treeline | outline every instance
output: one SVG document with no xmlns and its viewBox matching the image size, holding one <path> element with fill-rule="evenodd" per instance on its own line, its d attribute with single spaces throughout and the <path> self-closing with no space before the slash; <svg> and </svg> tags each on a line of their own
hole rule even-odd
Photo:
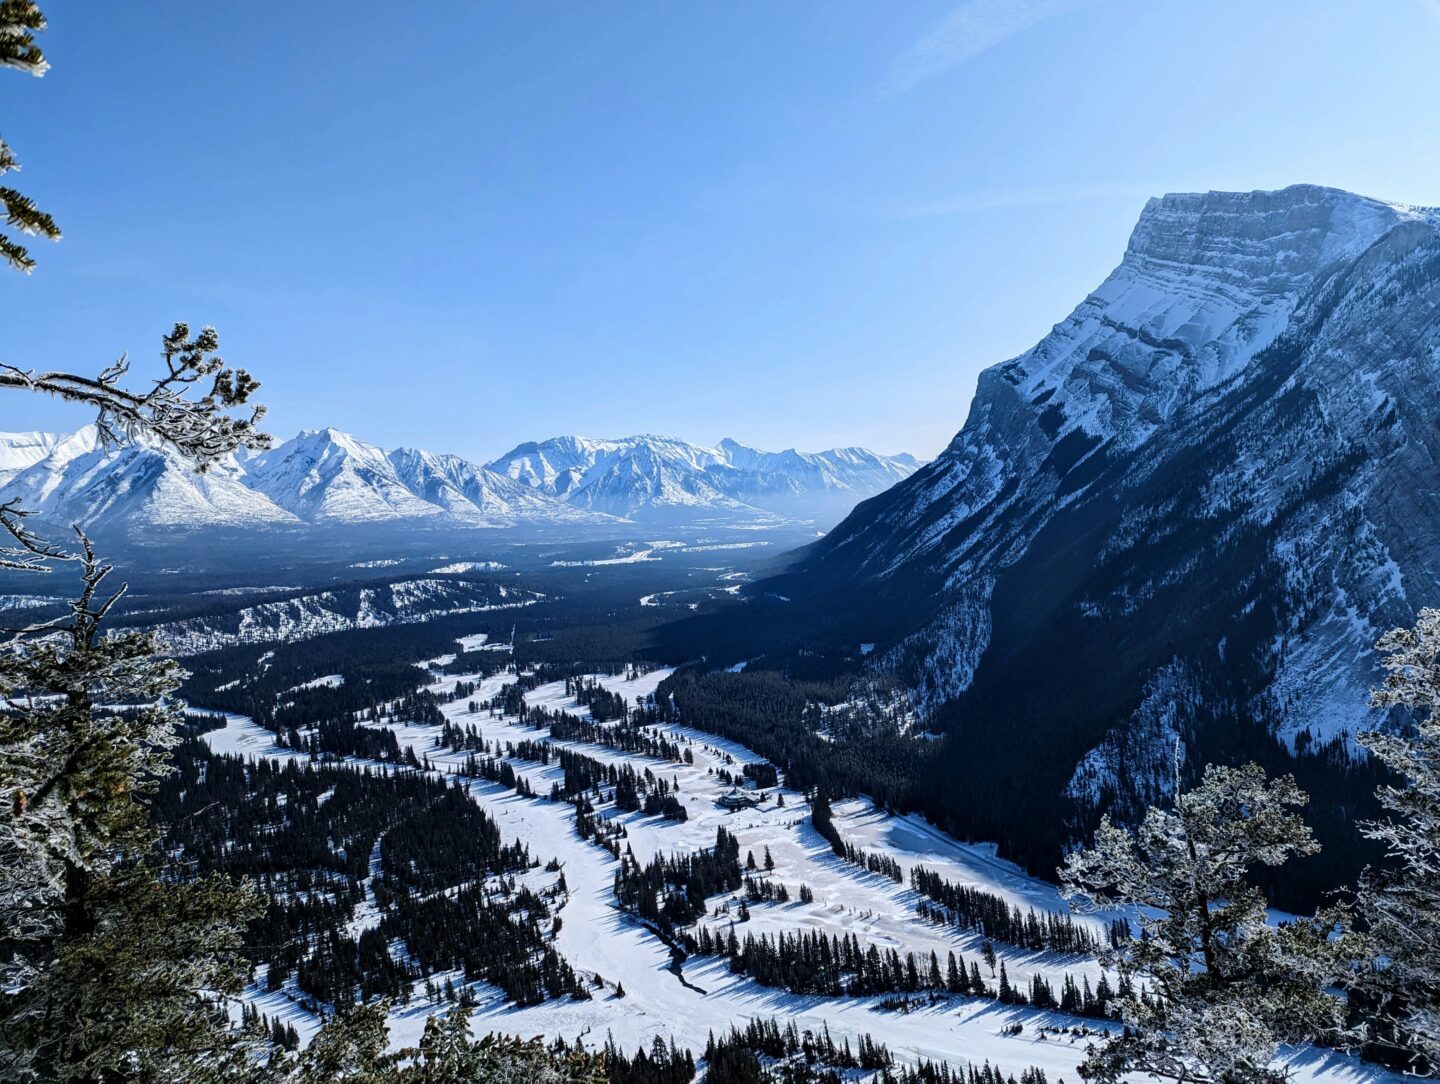
<svg viewBox="0 0 1440 1084">
<path fill-rule="evenodd" d="M 858 1074 L 873 1073 L 868 1084 L 1049 1084 L 1044 1070 L 1031 1066 L 1018 1076 L 1005 1074 L 988 1063 L 953 1067 L 947 1062 L 922 1061 L 918 1065 L 898 1067 L 889 1046 L 867 1033 L 860 1035 L 853 1046 L 848 1036 L 837 1042 L 825 1026 L 818 1032 L 798 1029 L 792 1020 L 782 1026 L 773 1018 L 748 1020 L 743 1027 L 735 1025 L 717 1037 L 712 1030 L 702 1054 L 705 1084 L 834 1084 L 861 1079 Z M 611 1038 L 600 1051 L 609 1084 L 691 1084 L 697 1067 L 694 1055 L 656 1037 L 649 1046 L 628 1057 Z M 583 1051 L 583 1046 L 558 1040 L 550 1048 L 558 1057 Z"/>
<path fill-rule="evenodd" d="M 923 866 L 914 866 L 910 872 L 910 885 L 924 898 L 917 903 L 917 912 L 929 921 L 980 932 L 988 939 L 1031 950 L 1094 955 L 1106 946 L 1089 926 L 1075 921 L 1068 913 L 1038 912 L 1032 907 L 1023 912 L 992 892 L 954 884 Z M 812 798 L 811 822 L 819 834 L 829 842 L 833 852 L 850 863 L 902 883 L 905 878 L 899 863 L 888 854 L 864 851 L 845 841 L 834 822 L 830 802 L 822 792 Z M 1128 923 L 1118 918 L 1109 925 L 1108 942 L 1110 947 L 1129 937 Z"/>
<path fill-rule="evenodd" d="M 718 1036 L 712 1030 L 702 1054 L 705 1084 L 834 1084 L 865 1079 L 857 1074 L 874 1073 L 869 1084 L 1049 1084 L 1043 1070 L 1028 1067 L 1017 1080 L 986 1063 L 953 1068 L 947 1063 L 921 1062 L 918 1066 L 899 1068 L 888 1045 L 862 1033 L 853 1045 L 848 1037 L 836 1041 L 826 1025 L 818 1032 L 798 1029 L 792 1020 L 782 1025 L 773 1018 L 748 1020 L 743 1027 L 734 1025 Z M 657 1036 L 630 1056 L 611 1038 L 596 1052 L 608 1084 L 692 1084 L 698 1065 L 693 1053 Z M 557 1059 L 594 1057 L 581 1040 L 571 1043 L 559 1037 L 546 1048 Z"/>
<path fill-rule="evenodd" d="M 837 856 L 862 869 L 885 876 L 896 883 L 902 883 L 904 879 L 903 869 L 893 857 L 882 852 L 867 852 L 845 841 L 834 823 L 829 798 L 822 792 L 818 792 L 811 797 L 811 816 L 812 826 L 830 845 L 832 850 Z"/>
<path fill-rule="evenodd" d="M 572 696 L 581 706 L 588 707 L 592 718 L 599 724 L 615 719 L 626 720 L 630 706 L 623 695 L 609 690 L 593 678 L 567 678 L 565 688 L 566 694 Z"/>
<path fill-rule="evenodd" d="M 822 712 L 821 705 L 839 705 L 853 692 L 850 678 L 821 681 L 794 680 L 774 671 L 706 672 L 695 666 L 681 667 L 660 684 L 655 698 L 660 722 L 672 725 L 689 725 L 751 747 L 784 772 L 788 784 L 798 789 L 846 797 L 868 793 L 884 808 L 908 808 L 913 783 L 935 744 L 904 737 L 895 726 L 863 725 L 840 712 Z M 820 736 L 826 730 L 833 741 Z"/>
<path fill-rule="evenodd" d="M 601 725 L 588 722 L 569 713 L 531 707 L 526 716 L 527 725 L 547 727 L 552 738 L 561 741 L 571 741 L 599 745 L 625 753 L 642 755 L 677 763 L 693 763 L 693 753 L 681 743 L 644 729 L 653 725 L 653 720 L 646 718 L 654 712 L 636 710 L 626 722 L 610 725 Z"/>
<path fill-rule="evenodd" d="M 808 1029 L 801 1034 L 792 1020 L 782 1029 L 773 1017 L 767 1020 L 750 1019 L 742 1029 L 734 1025 L 718 1039 L 711 1032 L 704 1053 L 707 1084 L 755 1084 L 783 1081 L 787 1084 L 836 1084 L 857 1070 L 871 1071 L 893 1067 L 894 1059 L 887 1046 L 864 1033 L 853 1050 L 847 1037 L 837 1044 L 826 1026 L 818 1036 Z"/>
<path fill-rule="evenodd" d="M 922 900 L 917 904 L 917 912 L 928 920 L 982 933 L 988 939 L 1032 950 L 1094 955 L 1106 946 L 1090 926 L 1075 921 L 1068 913 L 1042 912 L 1029 908 L 1023 912 L 1000 897 L 976 888 L 953 884 L 937 873 L 922 866 L 915 866 L 910 873 L 911 886 L 934 905 Z M 1130 937 L 1128 922 L 1117 918 L 1108 925 L 1108 947 L 1113 947 Z"/>
<path fill-rule="evenodd" d="M 1078 984 L 1068 972 L 1063 976 L 1059 993 L 1039 971 L 1022 987 L 1011 984 L 1004 960 L 998 961 L 997 982 L 987 983 L 976 960 L 967 965 L 964 956 L 951 951 L 944 968 L 933 950 L 926 959 L 911 952 L 902 956 L 896 948 L 863 947 L 855 934 L 826 935 L 818 931 L 737 936 L 734 927 L 719 935 L 704 926 L 684 938 L 685 947 L 697 955 L 726 957 L 731 970 L 763 985 L 796 994 L 829 997 L 862 997 L 889 994 L 940 994 L 991 998 L 1003 1004 L 1053 1009 L 1080 1016 L 1104 1018 L 1113 999 L 1134 994 L 1130 978 L 1122 976 L 1118 989 L 1103 974 L 1093 989 L 1085 975 Z"/>
<path fill-rule="evenodd" d="M 564 780 L 551 785 L 550 800 L 572 800 L 589 792 L 601 800 L 607 794 L 619 810 L 683 821 L 689 816 L 676 795 L 678 786 L 647 767 L 638 772 L 628 762 L 617 765 L 548 742 L 523 739 L 517 742 L 491 743 L 485 740 L 474 726 L 464 727 L 446 722 L 436 740 L 453 751 L 470 753 L 457 770 L 464 776 L 483 779 L 534 796 L 527 782 L 517 775 L 506 758 L 532 761 L 547 766 L 555 761 L 561 768 Z"/>
</svg>

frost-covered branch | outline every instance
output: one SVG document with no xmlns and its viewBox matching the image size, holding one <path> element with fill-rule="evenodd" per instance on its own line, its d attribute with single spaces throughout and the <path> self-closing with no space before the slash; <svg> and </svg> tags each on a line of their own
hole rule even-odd
<svg viewBox="0 0 1440 1084">
<path fill-rule="evenodd" d="M 1276 927 L 1268 924 L 1264 897 L 1250 882 L 1257 866 L 1279 866 L 1292 857 L 1316 853 L 1318 846 L 1296 810 L 1308 800 L 1289 776 L 1272 781 L 1254 764 L 1238 768 L 1210 766 L 1198 787 L 1177 797 L 1174 810 L 1150 809 L 1139 829 L 1130 832 L 1103 819 L 1090 848 L 1071 853 L 1061 871 L 1064 894 L 1079 911 L 1131 909 L 1138 917 L 1143 936 L 1105 952 L 1103 963 L 1144 982 L 1118 1005 L 1127 1030 L 1090 1049 L 1080 1072 L 1090 1079 L 1112 1083 L 1131 1071 L 1186 1082 L 1281 1081 L 1285 1072 L 1271 1065 L 1280 1043 L 1346 1039 L 1343 1003 L 1328 991 L 1342 967 L 1329 939 L 1336 917 L 1325 915 Z"/>
<path fill-rule="evenodd" d="M 1376 1003 L 1377 1040 L 1410 1054 L 1414 1071 L 1433 1072 L 1440 1063 L 1440 721 L 1435 712 L 1440 700 L 1440 609 L 1423 609 L 1413 627 L 1390 630 L 1377 643 L 1386 675 L 1382 686 L 1371 693 L 1374 707 L 1406 709 L 1414 726 L 1408 731 L 1377 731 L 1360 734 L 1359 742 L 1392 772 L 1397 782 L 1380 787 L 1376 794 L 1388 817 L 1362 824 L 1363 835 L 1384 845 L 1390 865 L 1364 872 L 1355 905 L 1357 929 L 1350 938 L 1352 955 L 1359 962 L 1352 983 Z"/>
<path fill-rule="evenodd" d="M 192 336 L 188 325 L 180 322 L 163 338 L 161 356 L 166 371 L 149 388 L 135 391 L 119 383 L 130 369 L 126 355 L 92 378 L 59 371 L 36 372 L 0 362 L 0 388 L 31 391 L 94 407 L 102 440 L 112 444 L 126 438 L 148 437 L 174 447 L 200 470 L 240 447 L 267 447 L 270 439 L 256 428 L 265 408 L 258 406 L 238 415 L 232 412 L 248 404 L 259 383 L 243 368 L 231 369 L 215 353 L 219 345 L 217 331 L 207 326 Z"/>
</svg>

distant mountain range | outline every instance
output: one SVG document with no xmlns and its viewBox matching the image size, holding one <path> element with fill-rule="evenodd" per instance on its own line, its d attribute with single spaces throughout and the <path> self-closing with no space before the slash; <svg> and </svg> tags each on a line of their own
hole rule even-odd
<svg viewBox="0 0 1440 1084">
<path fill-rule="evenodd" d="M 794 628 L 803 612 L 838 637 L 877 642 L 872 663 L 910 683 L 934 726 L 955 738 L 933 765 L 935 788 L 959 787 L 955 827 L 1050 864 L 1068 835 L 1104 808 L 1131 815 L 1171 793 L 1177 768 L 1281 747 L 1296 755 L 1375 723 L 1366 692 L 1379 680 L 1373 645 L 1379 634 L 1440 601 L 1440 211 L 1386 203 L 1336 190 L 1303 185 L 1275 192 L 1170 195 L 1148 202 L 1118 268 L 1030 351 L 983 372 L 966 424 L 939 458 L 855 511 L 779 578 L 756 584 L 753 597 L 783 596 Z"/>
<path fill-rule="evenodd" d="M 451 527 L 619 526 L 622 521 L 645 523 L 821 521 L 827 526 L 841 518 L 855 503 L 910 475 L 919 464 L 910 456 L 883 457 L 861 449 L 838 449 L 821 453 L 761 452 L 727 440 L 718 448 L 702 448 L 669 438 L 644 436 L 610 440 L 564 437 L 522 446 L 486 467 L 454 456 L 413 449 L 385 450 L 333 429 L 308 431 L 267 451 L 232 456 L 200 476 L 170 450 L 140 440 L 109 448 L 100 444 L 93 426 L 68 434 L 0 434 L 0 500 L 15 500 L 49 521 L 101 528 L 283 527 L 401 523 Z"/>
<path fill-rule="evenodd" d="M 715 513 L 746 516 L 762 514 L 837 521 L 858 502 L 906 478 L 920 465 L 911 455 L 883 456 L 862 448 L 842 448 L 816 453 L 759 451 L 727 438 L 711 449 L 659 436 L 637 436 L 613 440 L 562 437 L 521 445 L 488 465 L 492 469 L 539 492 L 579 507 L 628 518 L 683 519 Z"/>
</svg>

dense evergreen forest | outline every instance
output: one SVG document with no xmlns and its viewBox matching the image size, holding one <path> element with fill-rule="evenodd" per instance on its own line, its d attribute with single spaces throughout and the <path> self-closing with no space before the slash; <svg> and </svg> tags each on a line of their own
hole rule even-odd
<svg viewBox="0 0 1440 1084">
<path fill-rule="evenodd" d="M 681 667 L 662 684 L 657 695 L 661 722 L 686 723 L 750 746 L 783 769 L 790 785 L 842 797 L 867 795 L 885 809 L 920 813 L 957 838 L 997 842 L 1000 851 L 1038 876 L 1053 880 L 1061 855 L 1056 825 L 1077 825 L 1074 803 L 1058 793 L 1049 803 L 1032 802 L 1033 816 L 1025 821 L 992 786 L 958 738 L 911 737 L 904 732 L 880 702 L 851 703 L 857 688 L 854 675 L 822 681 L 800 681 L 762 661 L 738 673 L 692 665 Z M 1238 718 L 1223 748 L 1198 748 L 1196 763 L 1259 763 L 1275 774 L 1292 773 L 1311 796 L 1309 815 L 1322 850 L 1297 862 L 1280 877 L 1258 874 L 1277 906 L 1303 911 L 1313 909 L 1338 885 L 1354 879 L 1365 865 L 1384 861 L 1382 852 L 1359 832 L 1358 824 L 1377 815 L 1375 788 L 1387 780 L 1387 771 L 1372 758 L 1357 758 L 1341 741 L 1319 744 L 1302 735 L 1297 751 L 1287 750 L 1260 724 Z M 1026 751 L 1028 757 L 1045 757 L 1043 745 Z"/>
<path fill-rule="evenodd" d="M 268 905 L 247 931 L 246 948 L 272 991 L 292 987 L 315 1008 L 343 1006 L 375 997 L 408 1000 L 413 983 L 439 975 L 494 983 L 519 1005 L 551 997 L 589 997 L 588 988 L 548 943 L 558 885 L 539 891 L 519 882 L 535 864 L 522 844 L 505 844 L 494 822 L 453 783 L 403 768 L 329 767 L 295 760 L 247 762 L 215 754 L 193 737 L 177 749 L 177 770 L 156 793 L 152 812 L 195 872 L 249 877 L 261 888 Z M 376 917 L 352 934 L 361 907 Z M 391 943 L 404 944 L 405 952 L 397 957 Z"/>
</svg>

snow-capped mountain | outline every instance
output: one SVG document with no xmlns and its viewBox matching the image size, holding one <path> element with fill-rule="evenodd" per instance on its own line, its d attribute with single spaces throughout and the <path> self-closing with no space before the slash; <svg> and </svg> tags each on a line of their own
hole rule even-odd
<svg viewBox="0 0 1440 1084">
<path fill-rule="evenodd" d="M 644 435 L 608 440 L 569 436 L 523 444 L 488 465 L 492 470 L 572 505 L 635 519 L 654 520 L 708 516 L 726 518 L 800 517 L 834 521 L 860 501 L 911 475 L 919 463 L 909 455 L 886 457 L 858 447 L 815 453 L 757 451 L 728 438 L 713 448 L 694 445 L 674 438 Z"/>
<path fill-rule="evenodd" d="M 93 425 L 68 435 L 34 434 L 0 435 L 0 461 L 12 467 L 0 475 L 0 500 L 18 500 L 19 506 L 57 523 L 93 526 L 133 523 L 159 527 L 294 524 L 298 519 L 247 486 L 243 468 L 231 457 L 198 474 L 172 450 L 138 441 L 108 448 L 99 444 Z"/>
<path fill-rule="evenodd" d="M 1176 755 L 1192 766 L 1279 740 L 1293 751 L 1376 722 L 1367 708 L 1377 634 L 1440 602 L 1440 213 L 1307 185 L 1271 192 L 1171 195 L 1148 202 L 1118 268 L 1033 350 L 984 372 L 966 424 L 940 458 L 854 512 L 782 577 L 758 586 L 880 648 L 874 659 L 909 682 L 937 726 L 956 737 L 936 767 L 936 786 L 966 763 L 984 765 L 983 779 L 967 774 L 969 829 L 1009 841 L 1014 853 L 1050 854 L 1066 829 L 1050 814 L 1064 797 L 1084 820 L 1099 806 L 1133 812 L 1172 788 Z M 1015 758 L 1017 740 L 1035 755 Z"/>
<path fill-rule="evenodd" d="M 297 437 L 250 459 L 245 465 L 249 485 L 303 521 L 354 523 L 439 516 L 446 510 L 411 491 L 398 476 L 385 451 L 333 429 L 302 431 Z"/>
<path fill-rule="evenodd" d="M 233 527 L 412 523 L 463 527 L 570 526 L 617 527 L 619 518 L 679 522 L 742 522 L 825 517 L 834 522 L 858 501 L 908 475 L 918 465 L 910 456 L 882 457 L 858 448 L 814 454 L 758 452 L 728 440 L 714 450 L 667 438 L 638 437 L 606 442 L 569 437 L 523 446 L 487 468 L 456 456 L 404 448 L 389 451 L 333 429 L 307 431 L 264 452 L 229 457 L 201 476 L 170 450 L 142 441 L 102 448 L 93 426 L 68 435 L 36 433 L 0 434 L 0 501 L 14 498 L 51 521 L 97 527 Z"/>
<path fill-rule="evenodd" d="M 15 499 L 47 520 L 99 528 L 291 526 L 415 522 L 437 525 L 493 527 L 614 524 L 614 520 L 578 509 L 458 458 L 405 449 L 389 452 L 332 429 L 308 431 L 261 454 L 229 458 L 200 475 L 172 451 L 140 441 L 109 448 L 99 445 L 93 426 L 64 437 L 45 434 L 0 435 L 0 500 Z"/>
</svg>

